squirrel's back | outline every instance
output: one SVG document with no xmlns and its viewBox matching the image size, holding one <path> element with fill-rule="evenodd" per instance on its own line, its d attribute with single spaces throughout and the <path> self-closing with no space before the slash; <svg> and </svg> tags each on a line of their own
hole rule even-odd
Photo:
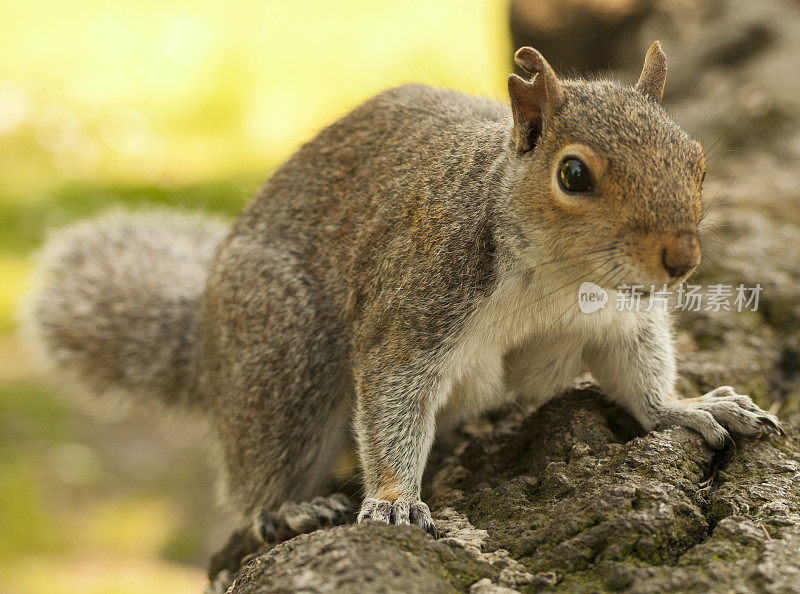
<svg viewBox="0 0 800 594">
<path fill-rule="evenodd" d="M 503 181 L 494 165 L 505 153 L 511 116 L 508 106 L 494 100 L 422 85 L 404 85 L 379 93 L 318 133 L 274 173 L 234 225 L 233 231 L 221 247 L 209 285 L 209 291 L 229 293 L 235 281 L 228 272 L 242 269 L 240 242 L 249 241 L 290 251 L 303 261 L 304 270 L 318 281 L 339 311 L 351 313 L 366 303 L 378 303 L 374 295 L 408 282 L 430 287 L 431 299 L 458 300 L 461 292 L 471 291 L 490 275 L 493 264 L 491 218 L 492 200 Z M 424 267 L 410 265 L 421 260 L 426 261 Z M 419 271 L 426 278 L 409 278 Z"/>
</svg>

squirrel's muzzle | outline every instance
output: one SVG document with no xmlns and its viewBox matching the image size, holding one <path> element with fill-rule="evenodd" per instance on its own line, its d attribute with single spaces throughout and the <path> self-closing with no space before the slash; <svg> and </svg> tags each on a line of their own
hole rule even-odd
<svg viewBox="0 0 800 594">
<path fill-rule="evenodd" d="M 661 251 L 661 263 L 669 278 L 673 281 L 686 277 L 700 264 L 701 252 L 699 238 L 697 232 L 683 232 L 676 235 L 669 235 L 664 238 Z"/>
</svg>

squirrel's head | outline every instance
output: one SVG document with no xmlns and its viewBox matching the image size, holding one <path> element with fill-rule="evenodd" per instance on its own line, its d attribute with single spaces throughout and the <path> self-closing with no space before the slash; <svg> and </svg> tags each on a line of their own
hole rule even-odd
<svg viewBox="0 0 800 594">
<path fill-rule="evenodd" d="M 649 48 L 639 81 L 633 87 L 609 81 L 561 80 L 537 50 L 524 46 L 514 55 L 518 65 L 535 76 L 529 81 L 512 74 L 508 81 L 513 118 L 510 149 L 513 166 L 511 203 L 522 242 L 530 245 L 534 265 L 564 264 L 563 268 L 577 280 L 590 280 L 609 289 L 624 284 L 673 286 L 685 280 L 700 263 L 699 223 L 701 216 L 701 188 L 705 173 L 703 148 L 682 130 L 660 105 L 666 77 L 666 59 L 658 41 Z"/>
</svg>

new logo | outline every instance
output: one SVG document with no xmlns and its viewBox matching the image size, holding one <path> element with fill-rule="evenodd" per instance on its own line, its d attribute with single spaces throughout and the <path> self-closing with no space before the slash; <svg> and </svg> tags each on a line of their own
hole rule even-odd
<svg viewBox="0 0 800 594">
<path fill-rule="evenodd" d="M 578 302 L 580 310 L 584 313 L 588 314 L 593 313 L 605 307 L 608 301 L 608 293 L 601 287 L 591 282 L 583 282 L 580 286 L 578 292 Z"/>
</svg>

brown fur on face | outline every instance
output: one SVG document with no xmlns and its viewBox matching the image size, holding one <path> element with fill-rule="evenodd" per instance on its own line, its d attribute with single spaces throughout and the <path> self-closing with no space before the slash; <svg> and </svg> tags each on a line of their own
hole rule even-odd
<svg viewBox="0 0 800 594">
<path fill-rule="evenodd" d="M 676 233 L 655 233 L 633 234 L 628 244 L 628 252 L 655 281 L 651 284 L 675 286 L 685 279 L 699 265 L 701 253 L 699 237 L 695 229 Z"/>
<path fill-rule="evenodd" d="M 562 81 L 566 99 L 563 107 L 544 123 L 542 136 L 535 148 L 519 157 L 521 173 L 513 190 L 512 198 L 521 228 L 543 262 L 559 259 L 569 263 L 571 271 L 584 274 L 600 285 L 671 283 L 673 279 L 662 266 L 662 254 L 670 236 L 696 235 L 701 213 L 701 181 L 704 162 L 702 148 L 671 119 L 659 104 L 633 88 L 609 81 Z M 578 156 L 589 167 L 595 190 L 592 195 L 569 195 L 560 190 L 555 174 L 563 156 Z M 540 184 L 541 179 L 550 179 L 550 184 Z"/>
</svg>

